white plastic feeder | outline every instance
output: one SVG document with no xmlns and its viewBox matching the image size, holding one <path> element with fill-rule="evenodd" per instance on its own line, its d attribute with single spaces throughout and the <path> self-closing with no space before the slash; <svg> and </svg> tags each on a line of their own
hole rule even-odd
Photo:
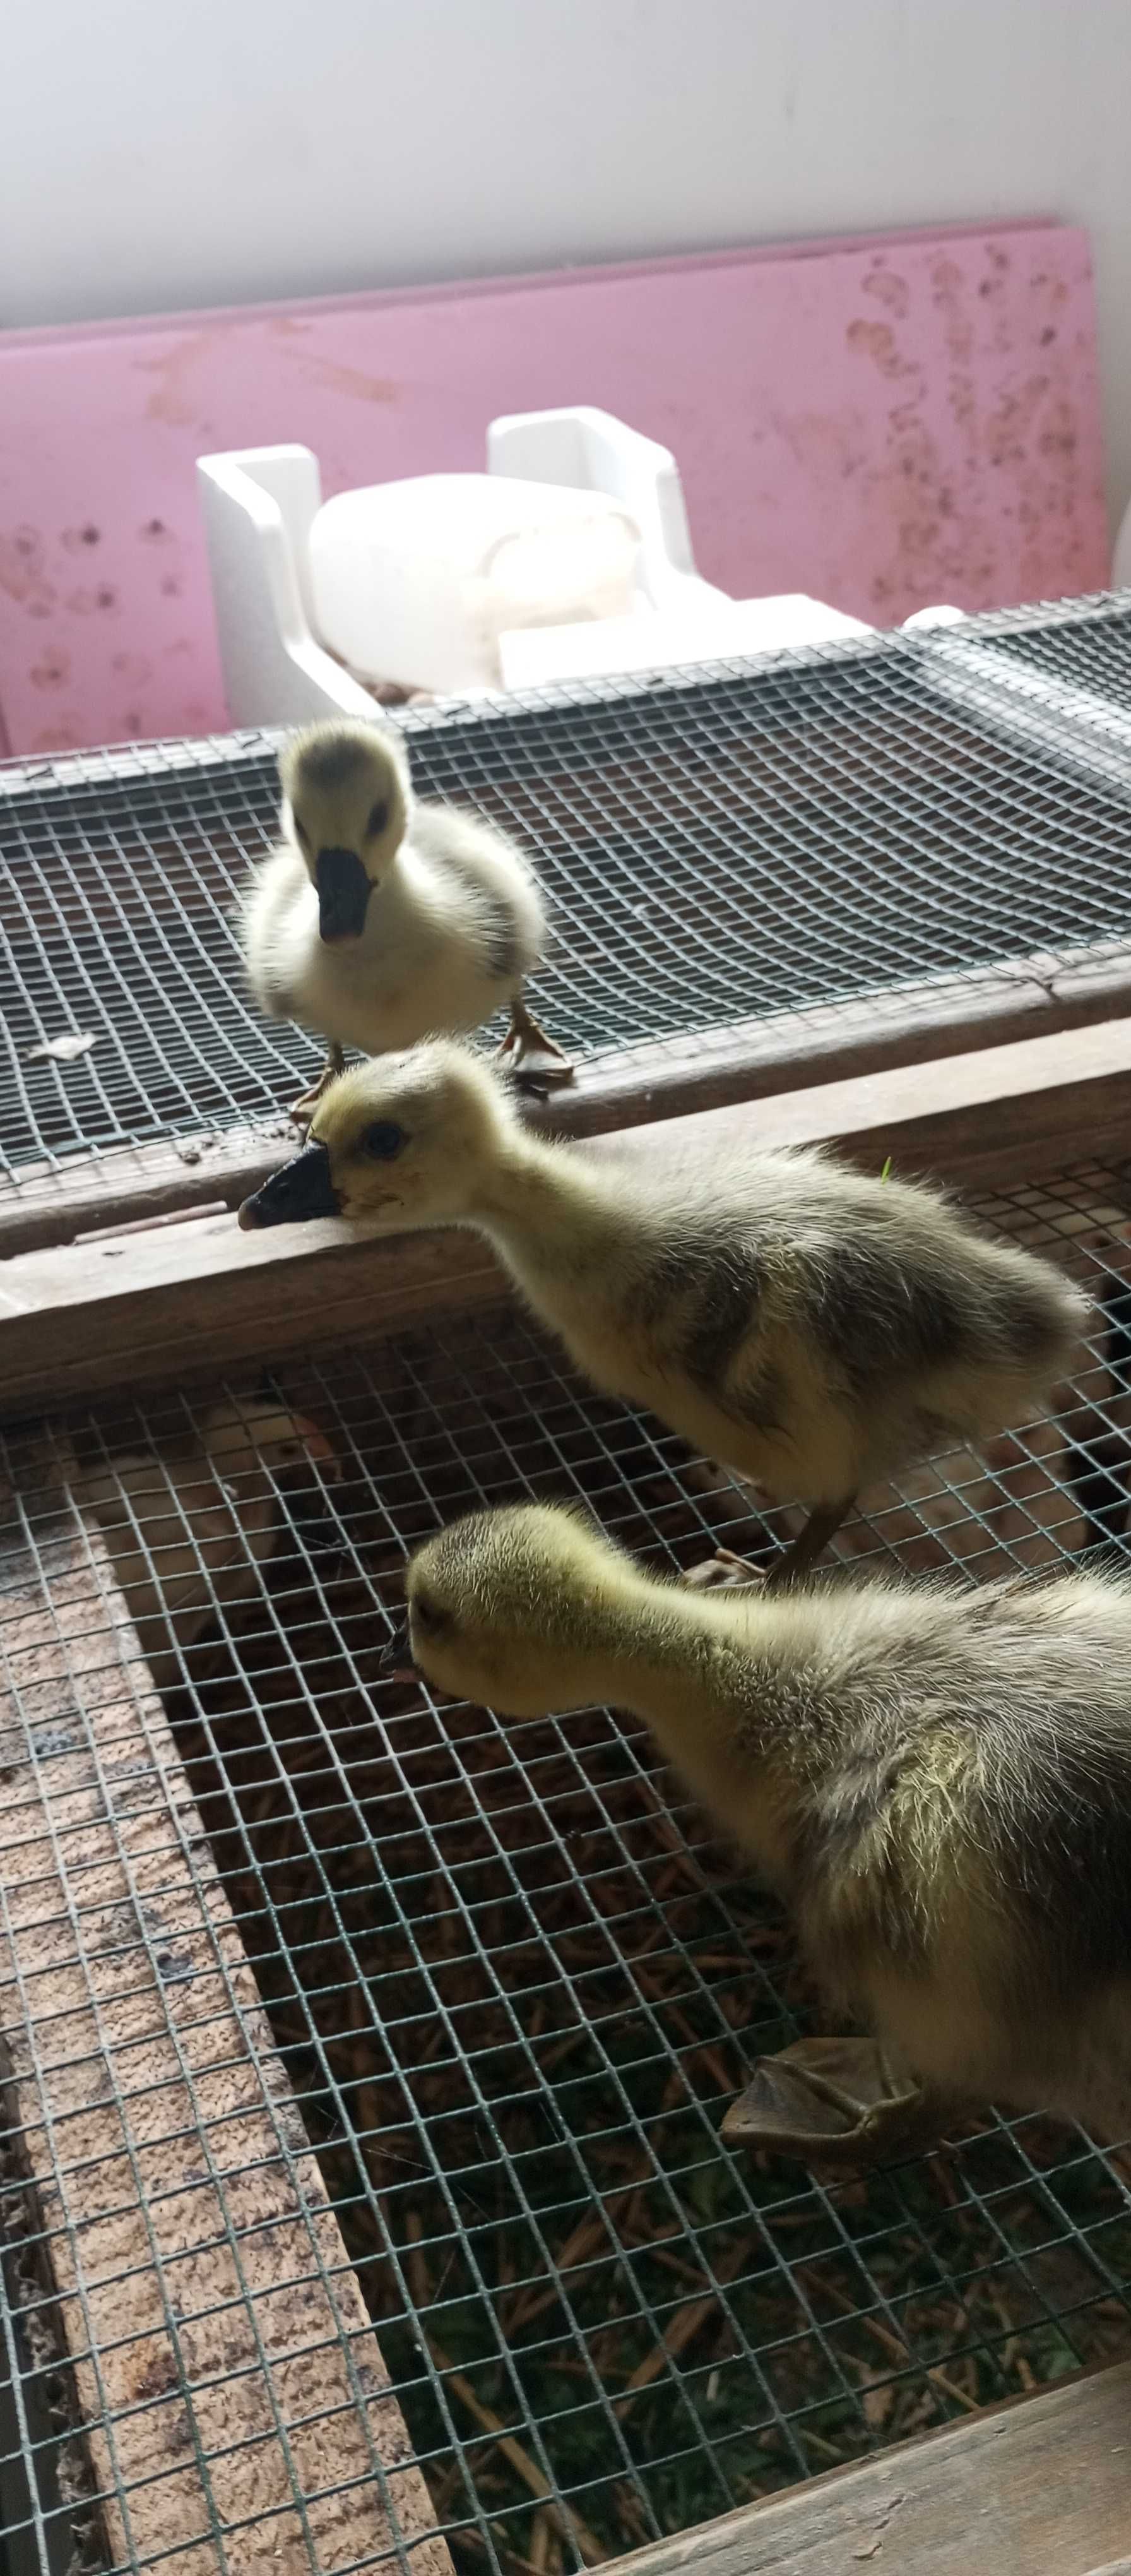
<svg viewBox="0 0 1131 2576">
<path fill-rule="evenodd" d="M 198 467 L 221 656 L 233 724 L 297 723 L 336 713 L 371 716 L 374 702 L 365 679 L 461 693 L 532 685 L 752 652 L 866 631 L 861 622 L 802 595 L 736 602 L 696 573 L 678 469 L 669 451 L 600 410 L 580 407 L 498 418 L 487 431 L 487 475 L 425 477 L 351 492 L 323 504 L 317 459 L 305 446 L 267 447 L 201 458 Z"/>
<path fill-rule="evenodd" d="M 434 475 L 350 492 L 324 503 L 311 524 L 309 542 L 310 587 L 316 628 L 327 645 L 363 682 L 384 680 L 445 695 L 502 687 L 501 644 L 508 631 L 631 616 L 637 595 L 641 531 L 626 507 L 604 494 L 503 476 Z"/>
</svg>

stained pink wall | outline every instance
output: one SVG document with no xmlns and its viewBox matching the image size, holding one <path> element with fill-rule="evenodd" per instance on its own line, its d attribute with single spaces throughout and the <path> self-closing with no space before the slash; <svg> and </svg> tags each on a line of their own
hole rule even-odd
<svg viewBox="0 0 1131 2576">
<path fill-rule="evenodd" d="M 193 468 L 199 452 L 299 440 L 319 454 L 327 495 L 360 483 L 434 470 L 483 468 L 485 425 L 497 413 L 582 401 L 608 408 L 672 448 L 681 466 L 699 569 L 738 596 L 802 589 L 882 625 L 940 598 L 971 609 L 1102 587 L 1107 568 L 1093 289 L 1088 237 L 1067 226 L 1033 224 L 650 263 L 432 291 L 193 315 L 172 321 L 0 336 L 0 700 L 13 752 L 216 728 L 225 721 Z"/>
</svg>

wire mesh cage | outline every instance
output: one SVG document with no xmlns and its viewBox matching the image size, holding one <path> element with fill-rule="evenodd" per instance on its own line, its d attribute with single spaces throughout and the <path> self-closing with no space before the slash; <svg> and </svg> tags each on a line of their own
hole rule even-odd
<svg viewBox="0 0 1131 2576">
<path fill-rule="evenodd" d="M 981 981 L 1051 1002 L 1082 957 L 1117 991 L 1128 985 L 1127 851 L 1131 793 L 1131 603 L 1115 598 L 795 654 L 472 707 L 421 709 L 404 718 L 419 790 L 474 805 L 519 836 L 542 871 L 555 922 L 555 944 L 539 984 L 542 1016 L 595 1082 L 627 1053 L 645 1090 L 672 1052 L 739 1028 L 728 1076 L 733 1098 L 748 1089 L 753 1031 L 866 998 L 865 1035 L 942 984 L 969 997 Z M 272 741 L 247 737 L 15 765 L 0 775 L 0 1169 L 8 1194 L 34 1191 L 77 1160 L 169 1141 L 199 1162 L 198 1135 L 278 1119 L 319 1061 L 312 1038 L 258 1019 L 244 992 L 230 914 L 242 877 L 274 836 L 277 794 Z"/>
<path fill-rule="evenodd" d="M 297 1363 L 269 1385 L 188 1386 L 10 1439 L 0 1636 L 10 1701 L 0 1756 L 9 1821 L 1 1929 L 9 2410 L 0 2493 L 28 2566 L 53 2568 L 64 2531 L 92 2571 L 171 2562 L 194 2575 L 278 2559 L 297 2568 L 520 2572 L 592 2565 L 933 2424 L 1131 2349 L 1131 2179 L 1124 2154 L 1037 2119 L 987 2121 L 930 2157 L 837 2183 L 722 2147 L 718 2121 L 751 2061 L 811 2027 L 820 2012 L 779 1912 L 710 1836 L 637 1722 L 602 1709 L 517 1728 L 378 1675 L 407 1548 L 462 1508 L 524 1495 L 574 1497 L 653 1564 L 686 1567 L 718 1542 L 754 1550 L 781 1538 L 747 1493 L 648 1419 L 592 1394 L 508 1306 L 351 1354 Z M 1124 1549 L 1131 1456 L 1128 1178 L 1095 1164 L 1017 1184 L 982 1209 L 1001 1230 L 1066 1262 L 1101 1298 L 1093 1360 L 1062 1417 L 916 1471 L 844 1529 L 842 1555 L 979 1578 Z"/>
</svg>

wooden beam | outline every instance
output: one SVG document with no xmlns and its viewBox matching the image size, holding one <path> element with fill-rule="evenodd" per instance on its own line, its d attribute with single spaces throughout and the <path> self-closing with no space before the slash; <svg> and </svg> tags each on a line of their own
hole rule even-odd
<svg viewBox="0 0 1131 2576">
<path fill-rule="evenodd" d="M 377 1337 L 436 1310 L 502 1293 L 503 1278 L 487 1247 L 470 1233 L 439 1232 L 379 1241 L 334 1222 L 245 1237 L 230 1214 L 149 1234 L 16 1257 L 0 1269 L 0 1413 L 8 1416 L 97 1391 L 174 1378 L 246 1361 L 256 1369 L 285 1351 Z"/>
<path fill-rule="evenodd" d="M 1116 2555 L 1131 2538 L 1131 2365 L 1119 2365 L 963 2421 L 855 2467 L 835 2471 L 773 2498 L 619 2559 L 617 2576 L 975 2576 L 1122 2576 L 1131 2560 Z"/>
<path fill-rule="evenodd" d="M 503 1276 L 480 1238 L 464 1230 L 378 1237 L 334 1220 L 242 1236 L 230 1217 L 202 1217 L 197 1223 L 12 1258 L 0 1267 L 0 1409 L 8 1413 L 130 1382 L 185 1375 L 194 1366 L 267 1361 L 285 1351 L 378 1335 L 418 1322 L 423 1314 L 501 1293 Z M 655 1128 L 594 1138 L 588 1148 L 599 1160 L 661 1155 L 671 1146 L 715 1155 L 740 1138 L 764 1144 L 831 1141 L 865 1169 L 879 1170 L 889 1155 L 900 1172 L 931 1170 L 969 1188 L 1014 1180 L 1020 1170 L 1105 1155 L 1122 1159 L 1131 1135 L 1131 1019 L 931 1062 L 705 1112 Z"/>
<path fill-rule="evenodd" d="M 0 1190 L 0 1261 L 18 1252 L 66 1244 L 93 1230 L 139 1221 L 157 1221 L 222 1199 L 229 1207 L 250 1191 L 298 1139 L 293 1123 L 283 1117 L 130 1148 L 114 1148 L 49 1165 L 26 1166 Z"/>
<path fill-rule="evenodd" d="M 1079 1158 L 1109 1154 L 1122 1161 L 1131 1142 L 1131 1017 L 1087 1027 L 831 1083 L 664 1124 L 655 1144 L 700 1142 L 708 1154 L 740 1136 L 768 1143 L 832 1143 L 863 1168 L 879 1169 L 888 1155 L 903 1174 L 932 1170 L 952 1181 L 1015 1178 L 1020 1156 Z M 594 1150 L 614 1148 L 617 1139 L 601 1139 Z"/>
<path fill-rule="evenodd" d="M 575 1084 L 530 1116 L 564 1135 L 596 1134 L 983 1047 L 1087 1025 L 1131 1009 L 1131 954 L 1114 941 L 1080 949 L 1068 955 L 1033 954 L 993 967 L 883 990 L 807 1010 L 749 1017 L 722 1027 L 614 1051 L 579 1066 Z M 270 1119 L 24 1169 L 0 1191 L 0 1257 L 66 1244 L 90 1230 L 161 1218 L 222 1199 L 232 1208 L 259 1186 L 287 1149 L 293 1131 L 282 1114 Z"/>
<path fill-rule="evenodd" d="M 450 2561 L 296 2105 L 283 2075 L 249 1964 L 179 1759 L 96 1531 L 79 1532 L 21 1478 L 20 1499 L 39 1521 L 49 1569 L 12 1544 L 0 1564 L 0 1786 L 5 1810 L 0 1955 L 0 2038 L 26 2201 L 98 2499 L 108 2564 L 159 2563 L 166 2576 L 305 2576 L 409 2557 L 422 2576 L 451 2576 Z"/>
</svg>

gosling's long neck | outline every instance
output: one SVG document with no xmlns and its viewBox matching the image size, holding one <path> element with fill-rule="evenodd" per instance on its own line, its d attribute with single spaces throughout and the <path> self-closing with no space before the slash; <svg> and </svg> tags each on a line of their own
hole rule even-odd
<svg viewBox="0 0 1131 2576">
<path fill-rule="evenodd" d="M 733 1743 L 737 1711 L 745 1711 L 751 1673 L 760 1665 L 787 1667 L 798 1605 L 763 1594 L 757 1585 L 744 1592 L 701 1594 L 639 1575 L 625 1575 L 610 1587 L 594 1619 L 602 1659 L 615 1661 L 619 1699 L 648 1719 L 674 1760 L 703 1742 Z M 752 1750 L 772 1748 L 787 1732 L 787 1724 L 768 1706 L 748 1724 Z"/>
<path fill-rule="evenodd" d="M 740 1600 L 733 1595 L 699 1596 L 631 1574 L 618 1579 L 603 1602 L 595 1625 L 593 1696 L 628 1708 L 646 1722 L 665 1756 L 724 1830 L 740 1839 L 772 1877 L 783 1878 L 788 1822 L 803 1782 L 836 1753 L 825 1735 L 809 1651 L 821 1615 L 804 1601 L 766 1598 L 756 1589 Z"/>
<path fill-rule="evenodd" d="M 575 1284 L 598 1264 L 620 1223 L 615 1186 L 582 1146 L 552 1144 L 516 1124 L 508 1125 L 497 1152 L 475 1177 L 468 1212 L 470 1221 L 486 1233 L 517 1276 L 536 1275 L 542 1283 Z"/>
</svg>

